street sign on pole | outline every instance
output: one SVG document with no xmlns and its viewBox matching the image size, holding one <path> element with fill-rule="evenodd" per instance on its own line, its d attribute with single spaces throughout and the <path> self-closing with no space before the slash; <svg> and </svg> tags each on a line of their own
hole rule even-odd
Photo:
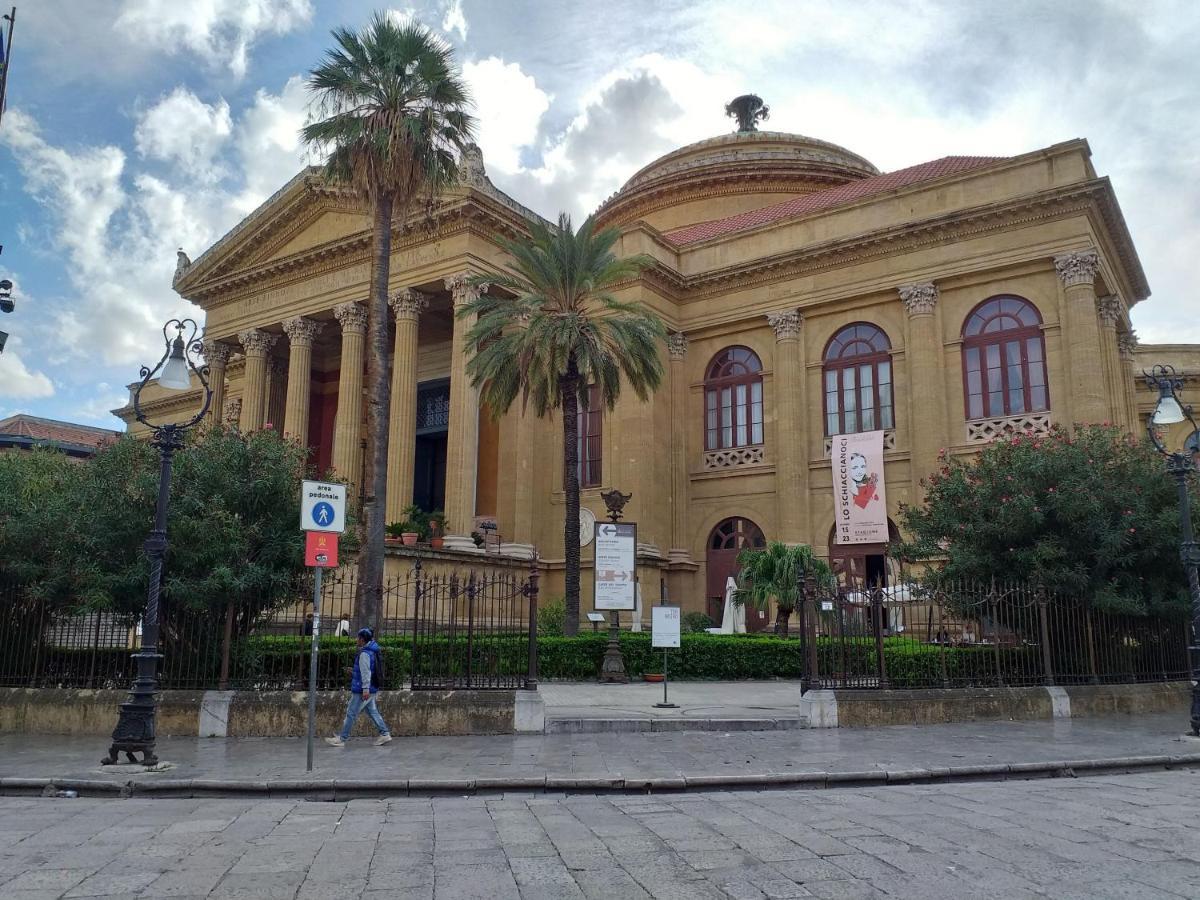
<svg viewBox="0 0 1200 900">
<path fill-rule="evenodd" d="M 659 648 L 679 648 L 681 644 L 680 607 L 676 606 L 657 606 L 652 608 L 652 647 Z"/>
<path fill-rule="evenodd" d="M 346 485 L 337 483 L 328 483 L 304 480 L 302 484 L 301 501 L 300 528 L 305 531 L 344 533 L 345 527 Z"/>
<path fill-rule="evenodd" d="M 336 568 L 338 564 L 338 537 L 325 532 L 310 531 L 306 533 L 305 565 L 314 568 Z"/>
<path fill-rule="evenodd" d="M 594 609 L 613 611 L 632 611 L 636 609 L 636 595 L 637 577 L 636 562 L 637 528 L 636 523 L 597 522 L 595 528 Z"/>
</svg>

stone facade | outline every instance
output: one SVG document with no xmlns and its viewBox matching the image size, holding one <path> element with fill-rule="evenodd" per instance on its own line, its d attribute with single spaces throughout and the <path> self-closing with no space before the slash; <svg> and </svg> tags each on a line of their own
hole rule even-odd
<svg viewBox="0 0 1200 900">
<path fill-rule="evenodd" d="M 888 512 L 921 499 L 921 479 L 937 467 L 939 453 L 968 454 L 998 434 L 1046 428 L 1051 423 L 1112 421 L 1138 431 L 1154 398 L 1133 375 L 1165 353 L 1193 373 L 1200 372 L 1198 348 L 1137 348 L 1128 311 L 1150 292 L 1111 186 L 1093 168 L 1087 142 L 1076 140 L 1011 158 L 950 157 L 883 176 L 865 160 L 832 144 L 775 132 L 752 132 L 702 141 L 644 168 L 597 212 L 602 223 L 620 228 L 619 254 L 649 253 L 656 264 L 618 293 L 653 308 L 668 324 L 664 385 L 647 403 L 628 392 L 602 420 L 600 484 L 584 489 L 581 503 L 603 518 L 602 490 L 633 492 L 627 517 L 638 522 L 646 603 L 656 600 L 661 577 L 684 608 L 703 609 L 712 601 L 714 528 L 732 517 L 751 523 L 767 538 L 812 545 L 820 556 L 839 556 L 830 543 L 834 504 L 828 455 L 830 384 L 830 343 L 849 326 L 866 323 L 885 335 L 872 370 L 890 384 L 890 407 L 873 410 L 884 430 Z M 444 508 L 459 550 L 482 520 L 494 520 L 501 541 L 517 554 L 536 547 L 545 575 L 542 597 L 561 595 L 563 489 L 561 423 L 513 408 L 493 418 L 465 379 L 465 322 L 454 315 L 486 274 L 505 266 L 498 238 L 522 236 L 536 215 L 494 187 L 473 148 L 466 182 L 443 196 L 426 227 L 395 230 L 390 287 L 394 341 L 388 511 L 391 520 L 411 501 Z M 271 425 L 310 444 L 314 465 L 357 485 L 362 471 L 364 348 L 372 223 L 360 205 L 309 170 L 299 174 L 223 239 L 177 274 L 175 289 L 203 309 L 217 393 L 211 415 L 250 429 Z M 1002 385 L 987 416 L 971 415 L 966 328 L 971 315 L 995 298 L 1017 298 L 1035 311 L 1034 340 L 1000 352 L 1042 354 L 1046 383 L 1017 410 L 997 416 Z M 718 428 L 706 419 L 706 379 L 716 358 L 729 348 L 745 348 L 760 364 L 757 439 L 729 447 L 709 446 Z M 273 370 L 286 379 L 282 421 L 268 420 Z M 584 549 L 584 608 L 590 607 L 590 549 Z M 162 396 L 163 410 L 188 408 L 188 400 Z"/>
</svg>

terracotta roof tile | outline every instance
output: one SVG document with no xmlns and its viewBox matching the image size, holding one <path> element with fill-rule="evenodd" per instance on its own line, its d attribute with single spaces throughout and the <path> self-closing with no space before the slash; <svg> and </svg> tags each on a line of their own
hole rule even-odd
<svg viewBox="0 0 1200 900">
<path fill-rule="evenodd" d="M 999 161 L 1002 157 L 949 156 L 900 170 L 850 182 L 836 187 L 803 195 L 766 207 L 692 225 L 666 233 L 668 239 L 678 245 L 691 244 L 782 220 L 849 203 L 862 198 L 987 165 Z"/>
<path fill-rule="evenodd" d="M 39 441 L 94 447 L 98 447 L 118 437 L 119 433 L 111 430 L 42 418 L 21 414 L 0 420 L 0 436 L 14 436 Z"/>
</svg>

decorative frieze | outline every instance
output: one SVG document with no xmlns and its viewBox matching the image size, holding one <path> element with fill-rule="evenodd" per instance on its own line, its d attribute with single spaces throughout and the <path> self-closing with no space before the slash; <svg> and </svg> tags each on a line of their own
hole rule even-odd
<svg viewBox="0 0 1200 900">
<path fill-rule="evenodd" d="M 1119 297 L 1115 295 L 1109 295 L 1097 299 L 1097 313 L 1102 324 L 1114 328 L 1123 317 L 1124 307 Z"/>
<path fill-rule="evenodd" d="M 451 293 L 453 305 L 456 309 L 475 300 L 482 294 L 488 292 L 489 284 L 476 284 L 471 280 L 474 276 L 467 271 L 444 279 L 445 288 Z"/>
<path fill-rule="evenodd" d="M 761 464 L 764 460 L 764 448 L 760 445 L 707 451 L 704 457 L 704 467 L 705 471 L 723 470 L 750 465 Z"/>
<path fill-rule="evenodd" d="M 1054 257 L 1054 262 L 1057 273 L 1065 286 L 1071 286 L 1085 284 L 1093 284 L 1099 267 L 1099 260 L 1097 252 L 1093 249 L 1072 252 Z"/>
<path fill-rule="evenodd" d="M 768 322 L 775 332 L 777 341 L 794 340 L 799 338 L 803 322 L 803 316 L 798 309 L 794 309 L 775 313 L 767 314 Z"/>
<path fill-rule="evenodd" d="M 666 341 L 669 354 L 671 359 L 677 361 L 684 359 L 688 345 L 688 338 L 681 332 L 675 332 L 668 335 Z"/>
<path fill-rule="evenodd" d="M 989 443 L 997 439 L 1010 437 L 1017 434 L 1048 435 L 1051 429 L 1051 418 L 1047 412 L 966 421 L 966 443 L 971 444 Z"/>
<path fill-rule="evenodd" d="M 368 319 L 366 307 L 360 303 L 351 301 L 340 304 L 334 307 L 334 315 L 344 332 L 366 333 Z"/>
<path fill-rule="evenodd" d="M 903 285 L 898 288 L 898 292 L 909 316 L 930 315 L 934 313 L 940 294 L 938 287 L 932 282 L 923 282 Z"/>
<path fill-rule="evenodd" d="M 305 317 L 294 317 L 283 321 L 282 327 L 291 344 L 311 346 L 314 339 L 323 329 L 324 323 Z"/>
<path fill-rule="evenodd" d="M 396 320 L 416 320 L 419 316 L 428 306 L 428 298 L 422 293 L 410 288 L 405 288 L 397 291 L 390 296 L 388 300 Z"/>
<path fill-rule="evenodd" d="M 279 336 L 259 329 L 250 329 L 237 334 L 244 351 L 248 356 L 253 355 L 265 356 L 270 352 L 277 342 Z"/>
</svg>

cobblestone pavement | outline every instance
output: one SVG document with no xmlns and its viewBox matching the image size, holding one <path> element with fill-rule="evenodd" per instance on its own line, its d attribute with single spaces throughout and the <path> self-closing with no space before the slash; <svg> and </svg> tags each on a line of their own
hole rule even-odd
<svg viewBox="0 0 1200 900">
<path fill-rule="evenodd" d="M 997 721 L 936 725 L 751 732 L 511 735 L 399 738 L 382 749 L 359 737 L 340 750 L 318 743 L 313 779 L 487 779 L 549 776 L 567 778 L 667 778 L 681 776 L 783 774 L 1030 763 L 1197 753 L 1200 743 L 1183 736 L 1187 713 L 1013 722 Z M 157 743 L 160 758 L 175 765 L 170 772 L 132 776 L 141 781 L 168 778 L 243 780 L 258 783 L 305 777 L 305 742 L 295 738 L 163 738 Z M 109 743 L 106 737 L 54 736 L 0 734 L 0 777 L 130 779 L 129 772 L 112 772 L 98 764 Z"/>
<path fill-rule="evenodd" d="M 1089 778 L 825 791 L 785 791 L 629 796 L 518 794 L 490 797 L 370 800 L 330 803 L 289 800 L 174 800 L 0 799 L 0 896 L 7 900 L 70 897 L 320 898 L 433 898 L 437 900 L 529 898 L 923 898 L 1180 898 L 1200 894 L 1200 839 L 1194 826 L 1200 795 L 1200 773 L 1187 770 Z"/>
</svg>

